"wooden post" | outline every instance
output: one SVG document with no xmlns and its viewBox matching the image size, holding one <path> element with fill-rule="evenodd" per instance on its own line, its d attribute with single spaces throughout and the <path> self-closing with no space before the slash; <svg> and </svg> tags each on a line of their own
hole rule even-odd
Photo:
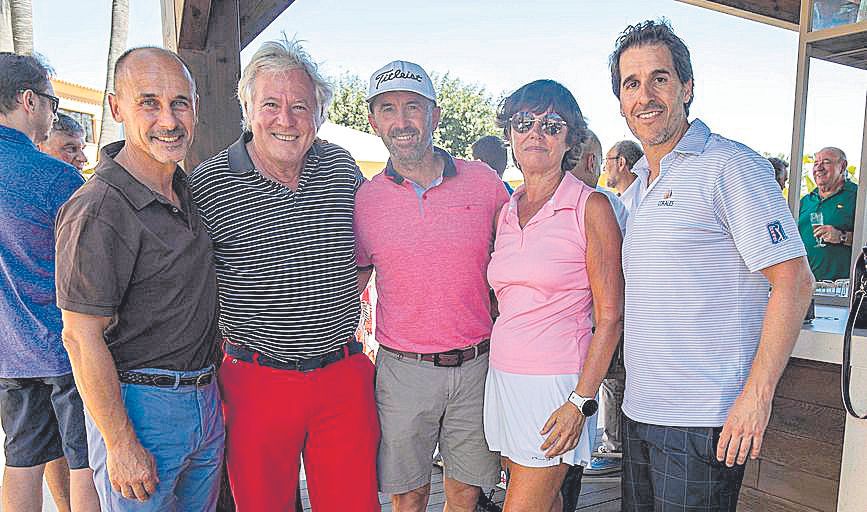
<svg viewBox="0 0 867 512">
<path fill-rule="evenodd" d="M 236 94 L 237 83 L 240 77 L 240 57 L 239 12 L 238 0 L 218 0 L 192 2 L 187 0 L 184 5 L 178 44 L 178 52 L 188 65 L 197 83 L 197 90 L 199 98 L 198 127 L 194 142 L 185 162 L 185 168 L 190 171 L 201 162 L 219 152 L 241 135 L 241 113 Z M 210 7 L 204 16 L 202 6 Z M 204 35 L 204 45 L 200 43 Z"/>
<path fill-rule="evenodd" d="M 793 128 L 790 158 L 788 189 L 788 203 L 794 217 L 797 221 L 799 214 L 801 183 L 803 160 L 804 141 L 810 67 L 810 48 L 806 38 L 811 22 L 810 2 L 806 1 L 801 7 L 796 78 L 795 101 L 793 120 Z"/>
<path fill-rule="evenodd" d="M 184 0 L 160 0 L 162 25 L 163 47 L 177 53 L 178 45 L 178 35 L 179 29 L 178 18 L 182 12 Z"/>
</svg>

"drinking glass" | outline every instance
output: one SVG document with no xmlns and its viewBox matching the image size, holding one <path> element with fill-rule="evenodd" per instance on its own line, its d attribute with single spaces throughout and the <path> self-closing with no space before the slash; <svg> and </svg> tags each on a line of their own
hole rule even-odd
<svg viewBox="0 0 867 512">
<path fill-rule="evenodd" d="M 824 224 L 823 219 L 823 214 L 820 212 L 812 212 L 810 215 L 811 226 L 815 229 L 815 227 L 820 226 Z M 816 243 L 815 247 L 825 247 L 826 245 L 821 237 L 816 237 L 817 245 Z"/>
</svg>

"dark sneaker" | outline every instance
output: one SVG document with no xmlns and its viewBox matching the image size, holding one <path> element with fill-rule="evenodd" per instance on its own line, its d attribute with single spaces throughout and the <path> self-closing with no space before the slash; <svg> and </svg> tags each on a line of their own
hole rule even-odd
<svg viewBox="0 0 867 512">
<path fill-rule="evenodd" d="M 592 457 L 589 466 L 585 468 L 584 475 L 588 476 L 600 476 L 615 473 L 621 470 L 621 458 L 605 457 Z"/>
<path fill-rule="evenodd" d="M 492 500 L 494 492 L 495 491 L 491 491 L 490 496 L 485 494 L 484 492 L 480 493 L 479 499 L 477 503 L 476 512 L 502 512 L 502 509 Z"/>
</svg>

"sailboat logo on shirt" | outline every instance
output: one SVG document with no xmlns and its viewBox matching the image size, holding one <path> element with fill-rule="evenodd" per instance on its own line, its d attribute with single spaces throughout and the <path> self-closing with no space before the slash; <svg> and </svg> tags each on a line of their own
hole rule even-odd
<svg viewBox="0 0 867 512">
<path fill-rule="evenodd" d="M 663 192 L 663 199 L 657 202 L 657 207 L 670 207 L 674 206 L 674 200 L 671 199 L 672 195 L 672 191 L 673 190 L 669 189 Z"/>
</svg>

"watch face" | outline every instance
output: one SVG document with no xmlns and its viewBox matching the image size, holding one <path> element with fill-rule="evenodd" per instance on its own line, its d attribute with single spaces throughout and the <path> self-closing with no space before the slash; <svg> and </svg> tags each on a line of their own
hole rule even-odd
<svg viewBox="0 0 867 512">
<path fill-rule="evenodd" d="M 585 400 L 581 411 L 584 416 L 587 417 L 594 415 L 598 409 L 598 403 L 595 399 Z"/>
</svg>

